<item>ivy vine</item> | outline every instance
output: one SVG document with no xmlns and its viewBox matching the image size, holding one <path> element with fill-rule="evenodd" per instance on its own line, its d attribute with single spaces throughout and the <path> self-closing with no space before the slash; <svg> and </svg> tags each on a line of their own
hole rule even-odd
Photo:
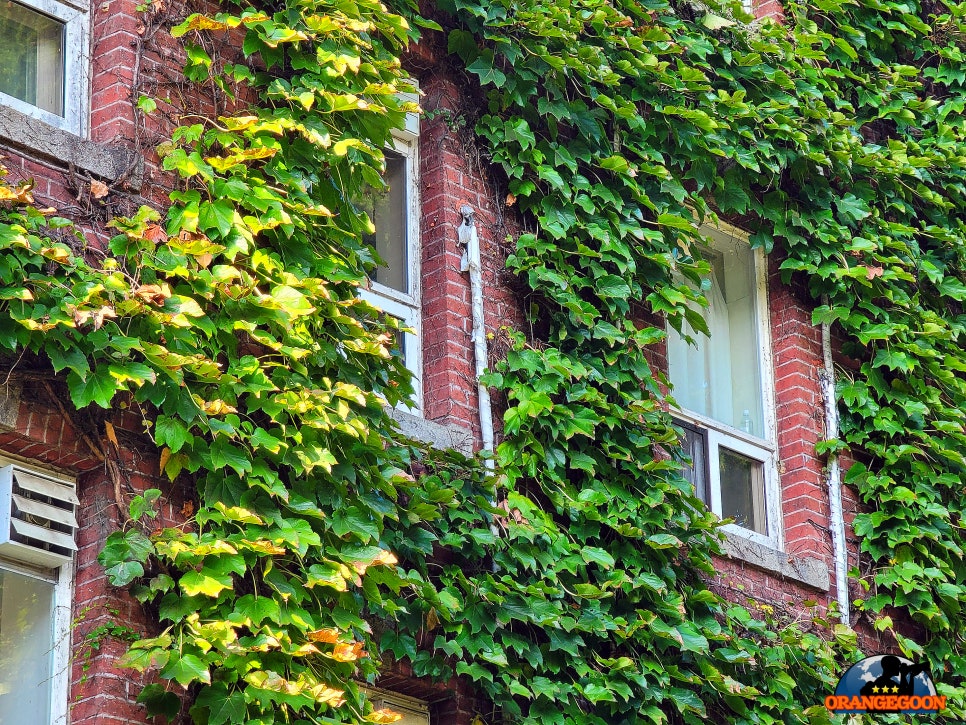
<svg viewBox="0 0 966 725">
<path fill-rule="evenodd" d="M 178 182 L 169 208 L 114 218 L 109 245 L 92 248 L 71 221 L 34 207 L 29 185 L 0 184 L 0 341 L 14 361 L 31 352 L 41 369 L 64 382 L 76 409 L 129 404 L 142 415 L 167 477 L 193 482 L 199 505 L 189 526 L 153 531 L 154 490 L 135 496 L 100 557 L 112 581 L 157 609 L 158 635 L 133 644 L 122 664 L 161 676 L 140 695 L 149 713 L 174 718 L 186 703 L 196 723 L 393 721 L 393 713 L 372 710 L 357 684 L 376 675 L 380 655 L 410 660 L 418 676 L 463 676 L 490 699 L 502 720 L 524 723 L 829 723 L 823 701 L 845 663 L 858 657 L 854 631 L 822 620 L 796 621 L 768 606 L 726 601 L 706 585 L 718 547 L 717 524 L 680 474 L 682 454 L 661 390 L 668 380 L 647 361 L 669 325 L 700 327 L 702 261 L 690 252 L 702 238 L 695 220 L 739 215 L 756 245 L 780 256 L 785 279 L 802 281 L 817 303 L 813 321 L 833 323 L 855 368 L 841 379 L 842 438 L 824 445 L 856 458 L 846 477 L 869 508 L 854 521 L 869 563 L 869 595 L 856 605 L 890 631 L 889 611 L 909 616 L 927 633 L 920 643 L 893 632 L 905 654 L 929 661 L 955 719 L 963 717 L 961 478 L 966 467 L 966 369 L 960 344 L 966 288 L 962 41 L 966 4 L 878 0 L 788 3 L 784 24 L 753 20 L 738 7 L 679 2 L 441 0 L 427 19 L 412 4 L 309 0 L 191 15 L 172 31 L 187 44 L 187 78 L 228 95 L 233 113 L 177 128 L 157 152 Z M 368 187 L 380 188 L 385 146 L 410 109 L 396 94 L 411 89 L 398 57 L 422 28 L 446 34 L 449 55 L 474 78 L 485 101 L 474 125 L 478 142 L 505 177 L 509 199 L 537 231 L 519 236 L 507 265 L 529 291 L 536 338 L 508 330 L 509 351 L 485 382 L 507 396 L 495 474 L 454 452 L 429 452 L 400 437 L 386 410 L 411 394 L 409 375 L 393 348 L 394 324 L 356 294 L 377 261 L 363 240 L 372 225 L 355 203 Z M 247 61 L 208 54 L 200 38 L 235 34 Z M 142 96 L 139 113 L 159 113 L 159 105 Z"/>
</svg>

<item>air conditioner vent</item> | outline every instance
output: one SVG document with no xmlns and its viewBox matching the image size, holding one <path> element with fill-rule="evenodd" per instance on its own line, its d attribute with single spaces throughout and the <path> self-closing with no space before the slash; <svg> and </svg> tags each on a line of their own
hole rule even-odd
<svg viewBox="0 0 966 725">
<path fill-rule="evenodd" d="M 69 561 L 77 550 L 75 536 L 78 525 L 75 513 L 79 501 L 73 483 L 11 465 L 0 468 L 0 555 L 20 562 L 46 567 L 57 567 Z"/>
</svg>

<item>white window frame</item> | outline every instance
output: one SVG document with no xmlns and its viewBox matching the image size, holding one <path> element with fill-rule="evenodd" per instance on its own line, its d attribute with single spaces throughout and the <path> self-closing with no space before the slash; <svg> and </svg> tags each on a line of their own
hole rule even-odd
<svg viewBox="0 0 966 725">
<path fill-rule="evenodd" d="M 704 438 L 707 470 L 708 506 L 715 515 L 722 518 L 719 448 L 724 447 L 762 464 L 766 533 L 757 532 L 734 523 L 721 526 L 723 531 L 778 550 L 783 550 L 783 528 L 780 483 L 777 461 L 777 427 L 771 330 L 767 291 L 767 258 L 761 248 L 751 249 L 755 276 L 755 308 L 759 345 L 759 357 L 764 429 L 764 435 L 759 437 L 686 409 L 672 409 L 672 414 L 700 431 Z M 705 235 L 713 238 L 723 236 L 739 243 L 749 244 L 747 232 L 720 221 L 715 227 L 704 226 L 699 230 Z"/>
<path fill-rule="evenodd" d="M 69 725 L 69 714 L 71 669 L 71 647 L 75 560 L 71 559 L 57 568 L 49 569 L 19 562 L 7 557 L 0 557 L 0 569 L 30 577 L 54 584 L 53 599 L 53 648 L 51 664 L 51 691 L 50 716 L 52 725 Z M 77 486 L 75 477 L 30 466 L 21 460 L 0 456 L 0 466 L 15 465 L 25 470 L 45 476 L 52 476 Z"/>
<path fill-rule="evenodd" d="M 387 314 L 399 319 L 408 330 L 404 332 L 405 363 L 413 378 L 414 393 L 409 405 L 404 405 L 400 407 L 413 415 L 422 416 L 423 400 L 422 380 L 423 374 L 420 258 L 421 254 L 420 233 L 420 212 L 418 156 L 418 116 L 408 112 L 406 129 L 393 131 L 393 150 L 405 158 L 406 162 L 407 196 L 406 221 L 407 228 L 408 292 L 402 292 L 370 279 L 369 289 L 360 290 L 360 297 Z"/>
<path fill-rule="evenodd" d="M 0 91 L 0 103 L 55 127 L 85 138 L 88 132 L 90 76 L 89 23 L 89 4 L 75 1 L 41 0 L 12 0 L 27 8 L 51 17 L 65 24 L 64 45 L 64 116 L 62 117 Z"/>
</svg>

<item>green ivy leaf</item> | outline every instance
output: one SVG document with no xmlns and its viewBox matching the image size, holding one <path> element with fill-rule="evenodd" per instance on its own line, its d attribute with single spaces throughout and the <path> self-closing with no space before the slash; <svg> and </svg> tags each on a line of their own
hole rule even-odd
<svg viewBox="0 0 966 725">
<path fill-rule="evenodd" d="M 81 378 L 74 369 L 67 375 L 67 382 L 72 401 L 77 408 L 84 408 L 92 403 L 103 408 L 109 408 L 115 394 L 118 390 L 118 385 L 106 367 L 96 367 L 85 378 Z"/>
<path fill-rule="evenodd" d="M 167 679 L 173 679 L 183 687 L 187 687 L 194 682 L 200 682 L 206 684 L 211 684 L 211 677 L 208 669 L 200 658 L 192 654 L 184 654 L 180 656 L 173 653 L 171 659 L 167 666 L 161 672 L 161 676 Z"/>
</svg>

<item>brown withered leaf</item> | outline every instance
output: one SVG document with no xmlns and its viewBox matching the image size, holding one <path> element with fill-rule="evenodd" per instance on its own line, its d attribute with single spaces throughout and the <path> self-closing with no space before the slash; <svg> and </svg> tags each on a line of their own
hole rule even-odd
<svg viewBox="0 0 966 725">
<path fill-rule="evenodd" d="M 195 509 L 194 504 L 191 500 L 187 500 L 183 505 L 180 511 L 181 515 L 186 518 L 190 518 L 193 514 Z"/>
<path fill-rule="evenodd" d="M 133 294 L 146 302 L 159 305 L 163 305 L 165 300 L 171 296 L 170 288 L 165 284 L 162 285 L 152 284 L 142 285 L 135 290 Z"/>
<path fill-rule="evenodd" d="M 194 255 L 200 267 L 204 269 L 208 268 L 213 260 L 213 255 L 209 253 L 201 253 L 203 254 Z"/>
<path fill-rule="evenodd" d="M 116 319 L 117 315 L 112 307 L 105 305 L 93 313 L 92 317 L 94 325 L 94 329 L 97 330 L 102 327 L 105 319 Z"/>
<path fill-rule="evenodd" d="M 147 227 L 144 232 L 143 237 L 148 240 L 157 244 L 164 244 L 167 240 L 167 234 L 161 226 L 156 224 L 152 224 Z"/>
<path fill-rule="evenodd" d="M 166 446 L 162 451 L 160 456 L 160 460 L 159 469 L 160 473 L 164 473 L 165 467 L 171 455 L 171 449 Z"/>
<path fill-rule="evenodd" d="M 513 206 L 516 202 L 517 198 L 513 193 L 508 193 L 505 202 L 507 206 Z"/>
<path fill-rule="evenodd" d="M 90 182 L 90 192 L 92 197 L 96 199 L 101 199 L 108 195 L 109 189 L 105 183 L 95 179 Z"/>
<path fill-rule="evenodd" d="M 95 311 L 85 310 L 73 309 L 73 316 L 75 323 L 79 326 L 84 324 L 89 321 L 92 321 L 95 330 L 100 329 L 103 325 L 105 319 L 114 319 L 118 317 L 112 307 L 106 305 Z"/>
<path fill-rule="evenodd" d="M 114 426 L 111 422 L 107 421 L 105 424 L 105 428 L 106 436 L 111 443 L 116 447 L 114 448 L 120 448 L 119 443 Z"/>
<path fill-rule="evenodd" d="M 879 266 L 867 267 L 866 274 L 868 280 L 872 280 L 877 277 L 881 277 L 884 271 L 883 267 Z"/>
</svg>

